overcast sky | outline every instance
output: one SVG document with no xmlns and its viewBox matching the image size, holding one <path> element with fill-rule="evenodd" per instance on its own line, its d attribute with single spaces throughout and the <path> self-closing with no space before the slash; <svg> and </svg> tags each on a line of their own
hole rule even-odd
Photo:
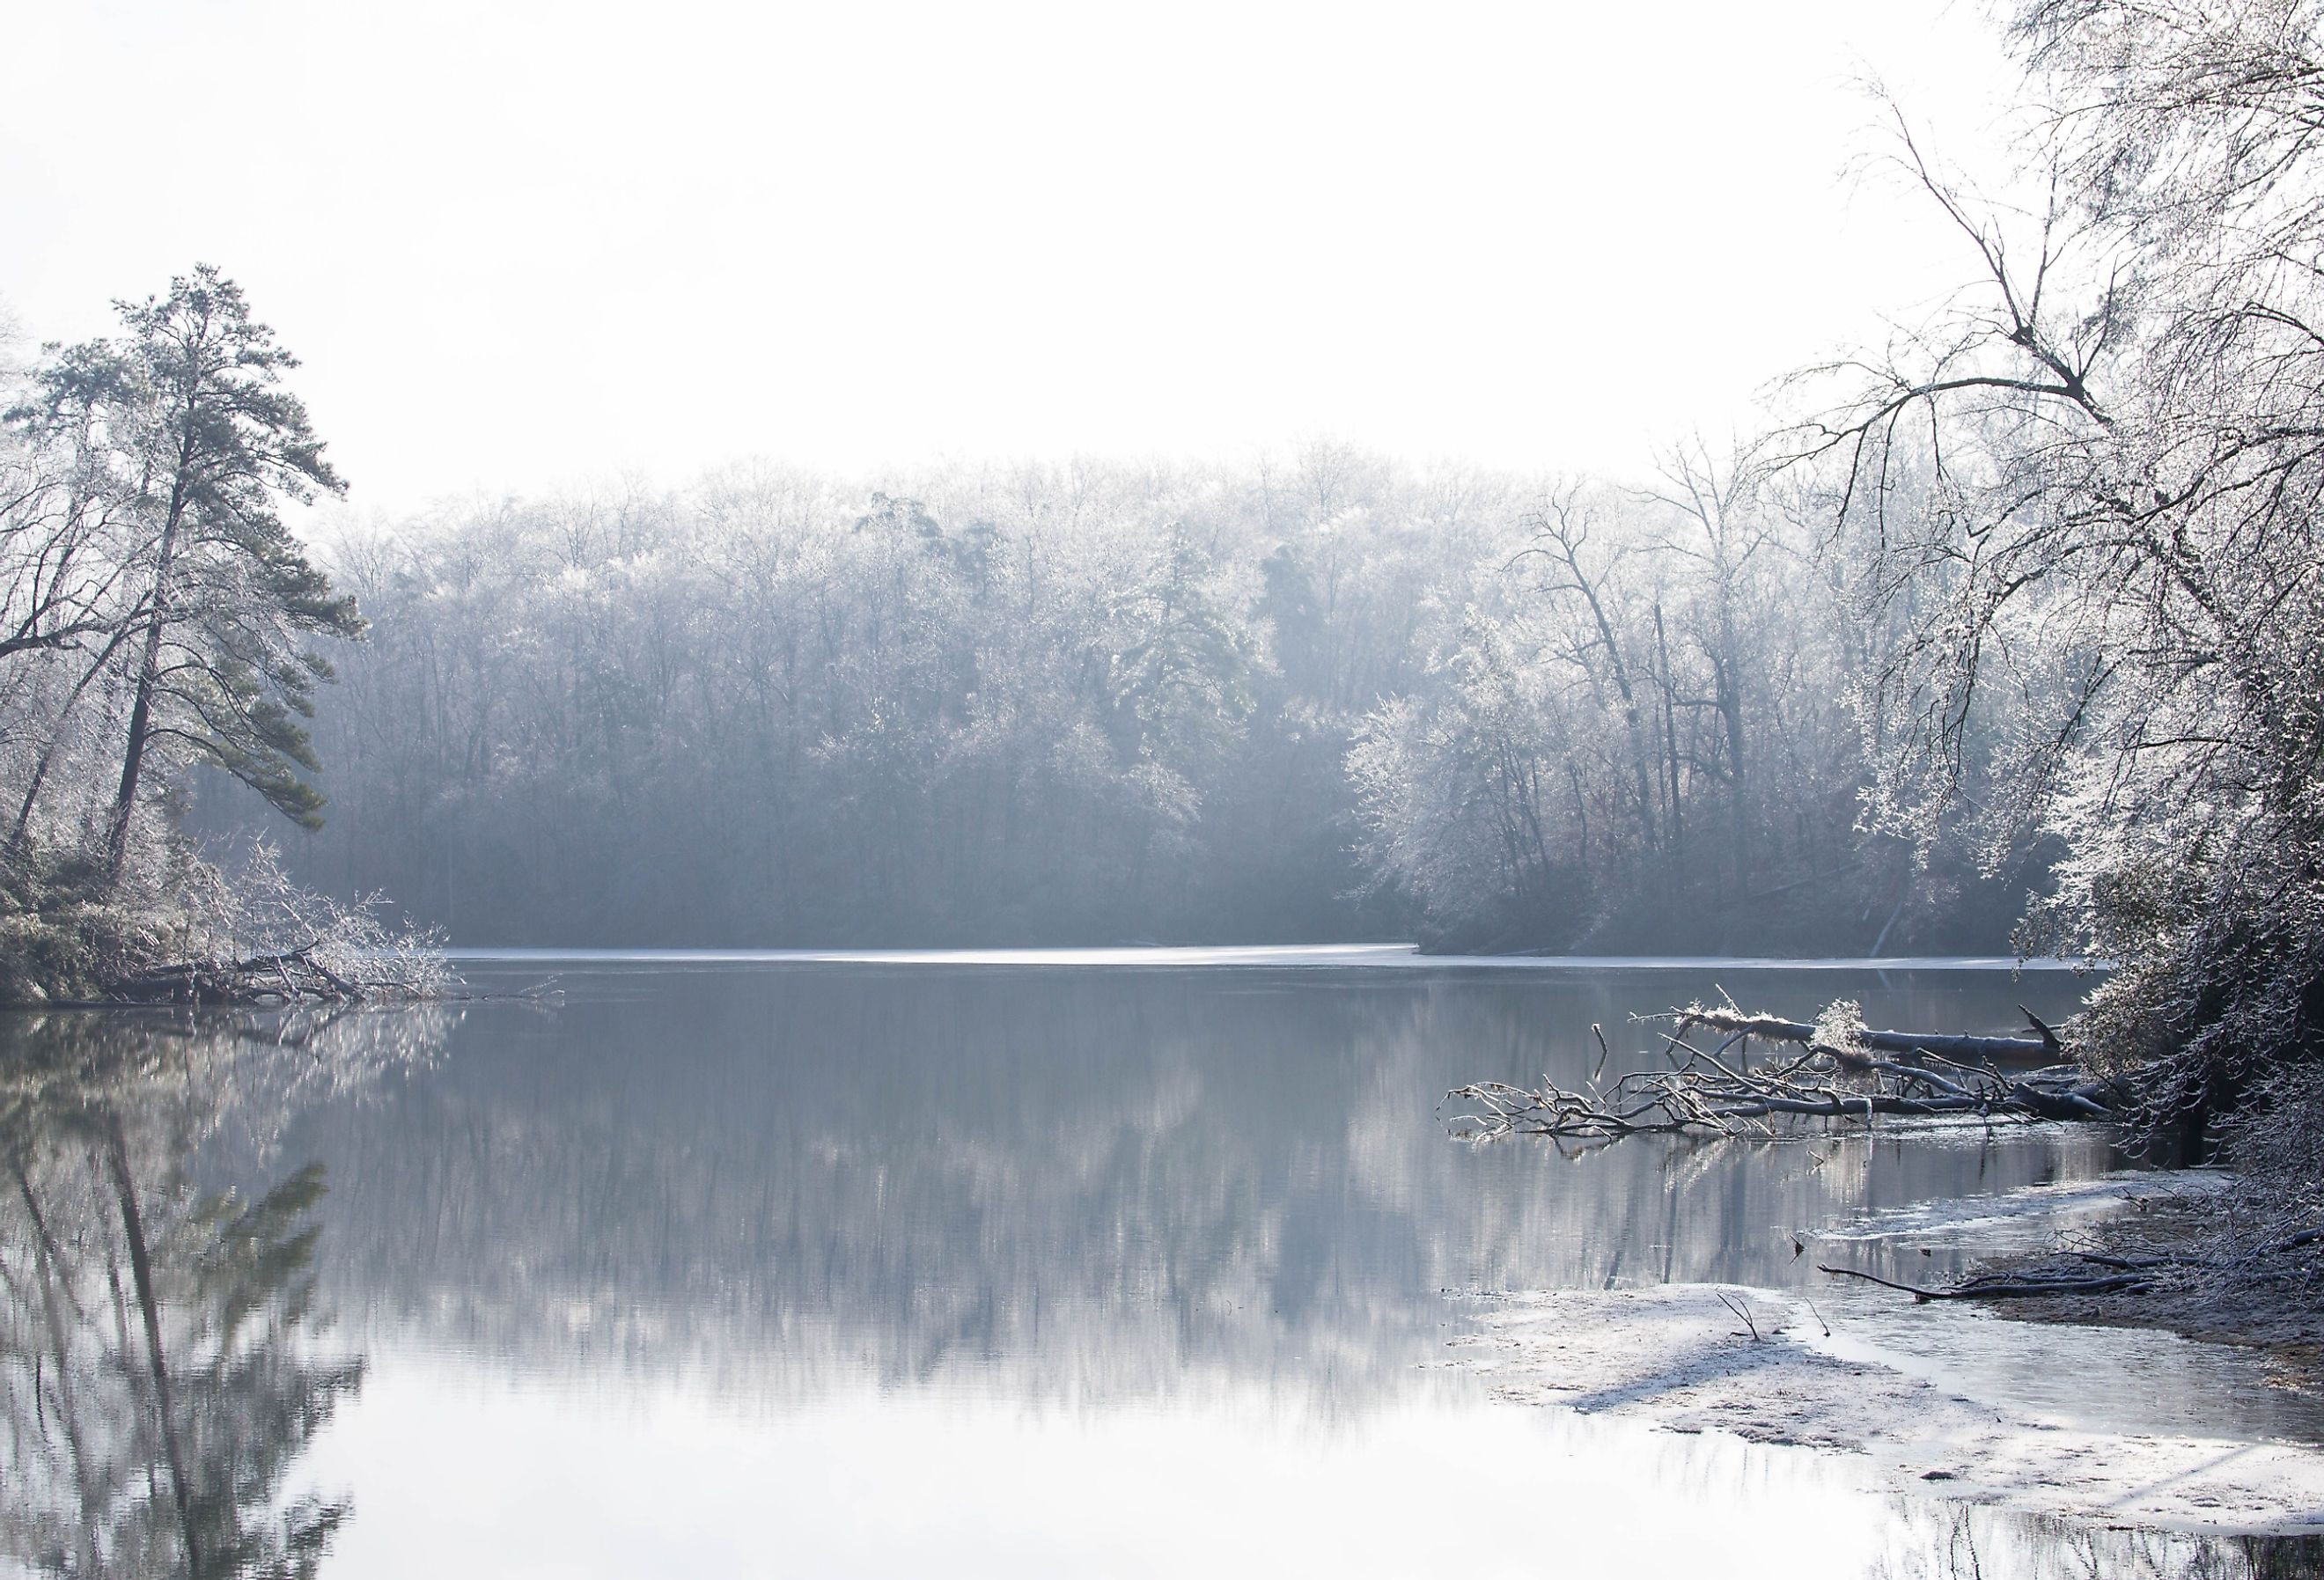
<svg viewBox="0 0 2324 1580">
<path fill-rule="evenodd" d="M 532 491 L 634 470 L 670 483 L 744 456 L 850 470 L 946 457 L 1217 456 L 1331 435 L 1408 457 L 1636 475 L 1657 441 L 1747 423 L 1754 388 L 1963 276 L 1962 259 L 1890 180 L 1849 177 L 1849 161 L 1880 147 L 1860 79 L 1877 72 L 1958 148 L 1987 133 L 2011 79 L 1982 8 L 1916 0 L 1754 5 L 515 5 L 171 0 L 19 4 L 6 21 L 11 137 L 0 142 L 0 299 L 36 339 L 102 333 L 111 297 L 150 293 L 198 259 L 223 266 L 306 364 L 295 379 L 363 509 L 401 513 L 440 494 Z"/>
</svg>

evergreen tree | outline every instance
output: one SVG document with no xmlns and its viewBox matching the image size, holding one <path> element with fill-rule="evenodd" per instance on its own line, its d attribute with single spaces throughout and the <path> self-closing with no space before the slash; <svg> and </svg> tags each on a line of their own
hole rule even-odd
<svg viewBox="0 0 2324 1580">
<path fill-rule="evenodd" d="M 331 672 L 311 639 L 359 634 L 363 625 L 352 599 L 337 596 L 281 521 L 280 503 L 345 492 L 301 404 L 281 383 L 298 362 L 251 313 L 242 290 L 210 265 L 201 265 L 143 303 L 116 302 L 123 333 L 51 353 L 27 400 L 5 415 L 36 442 L 68 436 L 90 444 L 104 487 L 138 527 L 135 558 L 144 595 L 125 612 L 131 702 L 102 864 L 107 885 L 120 882 L 152 752 L 166 743 L 220 765 L 298 823 L 314 827 L 323 799 L 300 773 L 318 766 L 300 720 L 312 716 L 311 688 Z"/>
</svg>

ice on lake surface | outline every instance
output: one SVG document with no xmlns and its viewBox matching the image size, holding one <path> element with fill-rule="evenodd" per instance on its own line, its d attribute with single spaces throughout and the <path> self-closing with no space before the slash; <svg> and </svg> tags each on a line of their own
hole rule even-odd
<svg viewBox="0 0 2324 1580">
<path fill-rule="evenodd" d="M 118 1097 L 150 1216 L 166 1220 L 173 1178 L 252 1200 L 318 1163 L 311 1313 L 278 1323 L 283 1353 L 363 1365 L 267 1444 L 251 1425 L 188 1430 L 187 1455 L 216 1455 L 255 1528 L 308 1492 L 346 1501 L 323 1575 L 1291 1575 L 1295 1574 L 2015 1575 L 2252 1573 L 2237 1543 L 2005 1515 L 1889 1492 L 1849 1460 L 1497 1402 L 1452 1347 L 1498 1293 L 1707 1281 L 1808 1291 L 1842 1335 L 1946 1380 L 2015 1389 L 2061 1423 L 2236 1439 L 2324 1438 L 2324 1423 L 2258 1381 L 2255 1363 L 2153 1335 L 2109 1336 L 2102 1369 L 2124 1386 L 2089 1387 L 2089 1336 L 1923 1312 L 1878 1291 L 1833 1288 L 1794 1252 L 1794 1234 L 1909 1221 L 1941 1270 L 1975 1240 L 1941 1232 L 1954 1220 L 2006 1220 L 2023 1190 L 2098 1179 L 2122 1162 L 2091 1130 L 2014 1126 L 1745 1149 L 1642 1141 L 1578 1154 L 1450 1140 L 1439 1100 L 1456 1083 L 1587 1075 L 1594 1021 L 1623 1049 L 1653 1041 L 1629 1017 L 1715 994 L 1802 1015 L 1852 996 L 1873 1023 L 1989 1032 L 2068 1012 L 2085 984 L 2066 971 L 1706 963 L 1442 962 L 1375 950 L 475 956 L 463 970 L 485 990 L 558 978 L 561 1003 L 482 1002 L 418 1012 L 395 1059 L 368 1055 L 360 1077 L 208 1076 Z M 107 1224 L 108 1133 L 84 1102 L 40 1120 L 57 1206 Z M 7 1471 L 68 1531 L 82 1501 L 67 1472 L 34 1455 Z M 36 1056 L 59 1016 L 0 1026 Z M 228 1399 L 189 1367 L 182 1412 Z M 400 1023 L 391 1013 L 353 1018 L 364 1036 Z"/>
</svg>

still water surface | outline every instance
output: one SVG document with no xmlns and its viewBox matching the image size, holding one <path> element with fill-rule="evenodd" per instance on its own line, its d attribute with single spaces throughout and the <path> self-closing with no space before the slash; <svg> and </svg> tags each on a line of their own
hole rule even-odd
<svg viewBox="0 0 2324 1580">
<path fill-rule="evenodd" d="M 474 957 L 463 968 L 488 991 L 557 976 L 562 1003 L 486 1002 L 235 1037 L 114 1017 L 20 1016 L 0 1022 L 20 1078 L 9 1140 L 26 1163 L 6 1219 L 9 1447 L 0 1552 L 23 1571 L 171 1573 L 189 1544 L 220 1574 L 318 1549 L 324 1575 L 2248 1575 L 2246 1546 L 1996 1516 L 1882 1492 L 1848 1463 L 1496 1403 L 1446 1349 L 1495 1292 L 1702 1280 L 1790 1288 L 1819 1280 L 1793 1242 L 1941 1200 L 2098 1178 L 2121 1162 L 2092 1131 L 2017 1127 L 1746 1149 L 1639 1141 L 1570 1157 L 1533 1142 L 1476 1146 L 1449 1139 L 1439 1098 L 1460 1081 L 1586 1075 L 1597 1021 L 1621 1050 L 1652 1040 L 1629 1017 L 1725 992 L 1790 1013 L 1854 996 L 1872 1023 L 1987 1032 L 2069 1012 L 2085 984 L 2067 972 L 1417 963 L 1397 950 L 1192 955 Z M 1818 1286 L 1836 1326 L 1941 1379 L 2013 1387 L 2062 1421 L 2229 1437 L 2324 1436 L 2242 1361 L 2146 1335 L 2109 1341 L 2124 1386 L 2093 1391 L 2050 1333 Z M 175 1431 L 154 1429 L 157 1343 Z"/>
</svg>

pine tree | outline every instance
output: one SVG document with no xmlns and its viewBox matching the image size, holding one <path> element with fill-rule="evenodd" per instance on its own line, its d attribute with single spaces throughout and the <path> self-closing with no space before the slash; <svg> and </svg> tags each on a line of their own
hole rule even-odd
<svg viewBox="0 0 2324 1580">
<path fill-rule="evenodd" d="M 251 313 L 242 290 L 210 265 L 199 265 L 161 297 L 115 304 L 124 332 L 52 353 L 36 376 L 32 397 L 6 416 L 32 436 L 95 435 L 106 484 L 137 523 L 145 595 L 127 612 L 130 708 L 102 865 L 108 886 L 121 880 L 152 751 L 165 742 L 221 766 L 302 827 L 317 827 L 323 798 L 300 774 L 318 766 L 300 720 L 312 716 L 311 689 L 331 673 L 312 639 L 359 635 L 363 624 L 352 599 L 337 595 L 280 518 L 281 503 L 345 493 L 301 403 L 281 383 L 298 362 Z"/>
</svg>

